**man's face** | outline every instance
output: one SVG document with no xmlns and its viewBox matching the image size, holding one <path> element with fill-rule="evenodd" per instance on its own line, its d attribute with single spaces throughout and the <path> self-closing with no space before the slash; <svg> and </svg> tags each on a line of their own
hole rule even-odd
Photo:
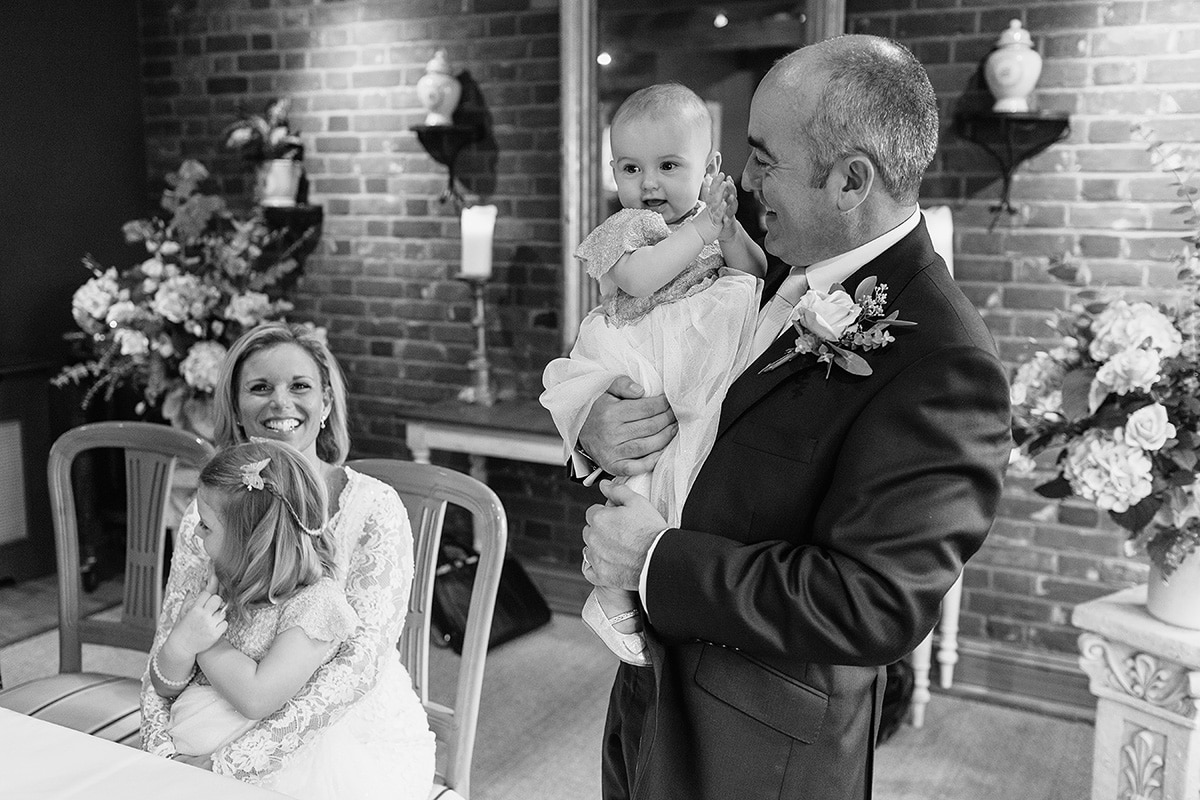
<svg viewBox="0 0 1200 800">
<path fill-rule="evenodd" d="M 748 135 L 751 151 L 742 176 L 742 188 L 754 194 L 765 214 L 765 249 L 790 265 L 805 266 L 841 252 L 839 232 L 844 225 L 836 206 L 836 193 L 831 185 L 837 176 L 836 169 L 824 188 L 814 187 L 808 144 L 800 131 L 807 127 L 820 86 L 816 77 L 785 89 L 778 75 L 772 72 L 762 81 L 753 98 L 749 115 Z"/>
<path fill-rule="evenodd" d="M 679 119 L 663 119 L 651 116 L 643 116 L 623 121 L 611 130 L 613 156 L 612 167 L 620 201 L 624 208 L 648 208 L 662 214 L 668 224 L 676 222 L 692 211 L 698 200 L 710 159 L 711 139 L 709 133 Z"/>
</svg>

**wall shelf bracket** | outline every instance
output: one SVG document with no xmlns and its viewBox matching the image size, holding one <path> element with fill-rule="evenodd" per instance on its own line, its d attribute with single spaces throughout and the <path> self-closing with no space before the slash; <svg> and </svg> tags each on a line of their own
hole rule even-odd
<svg viewBox="0 0 1200 800">
<path fill-rule="evenodd" d="M 1018 165 L 1066 137 L 1069 132 L 1069 115 L 1061 113 L 1041 112 L 1000 112 L 987 111 L 961 114 L 955 119 L 955 133 L 961 138 L 976 144 L 986 151 L 997 163 L 1002 177 L 1002 193 L 999 203 L 989 208 L 997 215 L 1003 210 L 1012 215 L 1019 213 L 1010 201 L 1012 175 Z"/>
</svg>

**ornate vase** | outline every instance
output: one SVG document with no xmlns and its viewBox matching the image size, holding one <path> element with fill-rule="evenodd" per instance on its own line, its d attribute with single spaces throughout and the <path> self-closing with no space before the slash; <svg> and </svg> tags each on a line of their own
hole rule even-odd
<svg viewBox="0 0 1200 800">
<path fill-rule="evenodd" d="M 452 124 L 452 115 L 458 104 L 462 93 L 461 83 L 452 74 L 445 49 L 439 49 L 427 64 L 425 74 L 417 81 L 416 88 L 418 98 L 427 112 L 425 126 L 443 126 Z"/>
<path fill-rule="evenodd" d="M 1032 37 L 1021 25 L 1020 20 L 1012 19 L 1008 28 L 998 39 L 996 49 L 991 52 L 985 61 L 984 74 L 988 87 L 996 99 L 992 110 L 998 112 L 1026 112 L 1030 109 L 1028 99 L 1036 84 L 1042 68 L 1042 57 L 1033 47 Z"/>
<path fill-rule="evenodd" d="M 1176 626 L 1200 631 L 1200 550 L 1187 556 L 1168 579 L 1164 579 L 1157 566 L 1152 565 L 1149 578 L 1146 609 L 1152 616 Z"/>
<path fill-rule="evenodd" d="M 255 196 L 259 204 L 265 207 L 295 207 L 303 170 L 302 162 L 292 159 L 273 159 L 264 162 L 258 166 Z"/>
</svg>

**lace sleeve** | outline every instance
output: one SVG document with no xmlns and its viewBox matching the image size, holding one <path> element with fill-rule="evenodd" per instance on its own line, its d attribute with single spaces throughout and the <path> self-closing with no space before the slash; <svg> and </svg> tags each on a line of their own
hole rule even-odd
<svg viewBox="0 0 1200 800">
<path fill-rule="evenodd" d="M 293 699 L 239 738 L 214 753 L 212 771 L 254 784 L 284 766 L 309 732 L 327 727 L 341 718 L 350 707 L 374 687 L 381 660 L 396 657 L 396 645 L 403 625 L 413 574 L 413 538 L 407 514 L 395 491 L 377 482 L 365 503 L 369 502 L 347 572 L 346 597 L 362 624 L 329 662 L 323 665 Z"/>
<path fill-rule="evenodd" d="M 359 618 L 347 601 L 342 591 L 332 579 L 325 578 L 303 590 L 284 604 L 277 627 L 278 634 L 292 627 L 300 627 L 308 637 L 318 641 L 339 643 L 349 637 L 359 625 Z"/>
<path fill-rule="evenodd" d="M 175 541 L 168 579 L 159 616 L 152 653 L 162 645 L 173 626 L 185 601 L 203 588 L 207 580 L 210 560 L 194 530 L 199 516 L 193 500 L 184 512 Z M 167 757 L 175 755 L 175 747 L 166 729 L 171 701 L 157 694 L 146 671 L 142 677 L 141 700 L 141 732 L 143 750 Z"/>
<path fill-rule="evenodd" d="M 583 262 L 589 276 L 597 280 L 610 270 L 622 256 L 641 247 L 656 244 L 669 236 L 670 231 L 662 215 L 648 209 L 622 209 L 608 218 L 589 234 L 575 251 L 575 258 Z"/>
</svg>

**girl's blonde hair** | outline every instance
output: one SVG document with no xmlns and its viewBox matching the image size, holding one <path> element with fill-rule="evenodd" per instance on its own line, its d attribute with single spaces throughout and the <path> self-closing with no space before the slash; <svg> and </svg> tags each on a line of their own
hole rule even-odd
<svg viewBox="0 0 1200 800">
<path fill-rule="evenodd" d="M 329 398 L 330 412 L 317 436 L 316 449 L 318 457 L 326 463 L 341 464 L 348 454 L 350 444 L 345 383 L 340 367 L 320 334 L 312 326 L 280 322 L 262 323 L 246 332 L 234 342 L 222 363 L 214 393 L 214 438 L 219 446 L 247 442 L 247 436 L 238 421 L 238 400 L 242 366 L 251 355 L 284 344 L 291 344 L 301 348 L 312 358 L 318 369 L 323 389 Z"/>
<path fill-rule="evenodd" d="M 332 539 L 321 531 L 326 521 L 327 500 L 325 485 L 310 462 L 298 450 L 284 443 L 259 438 L 247 443 L 233 445 L 218 452 L 203 468 L 199 477 L 200 485 L 221 494 L 223 501 L 217 511 L 226 530 L 220 562 L 213 565 L 232 616 L 238 617 L 253 603 L 276 603 L 290 596 L 298 589 L 334 572 L 334 552 Z"/>
</svg>

